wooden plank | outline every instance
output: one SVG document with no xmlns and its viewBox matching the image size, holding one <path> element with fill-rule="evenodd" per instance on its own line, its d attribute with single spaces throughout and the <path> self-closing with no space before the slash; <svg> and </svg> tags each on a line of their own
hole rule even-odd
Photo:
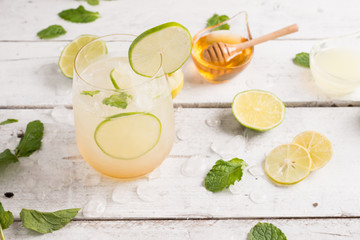
<svg viewBox="0 0 360 240">
<path fill-rule="evenodd" d="M 67 117 L 69 112 L 57 110 L 56 121 L 51 115 L 51 110 L 44 109 L 40 110 L 31 109 L 25 110 L 0 110 L 0 119 L 17 118 L 21 122 L 0 127 L 0 149 L 15 148 L 16 142 L 10 135 L 24 128 L 27 122 L 31 120 L 40 119 L 44 122 L 46 131 L 41 151 L 28 158 L 21 159 L 18 165 L 14 164 L 0 175 L 0 198 L 5 208 L 14 212 L 17 218 L 21 208 L 32 208 L 45 211 L 76 207 L 84 207 L 88 201 L 97 198 L 105 199 L 107 203 L 104 214 L 91 217 L 86 217 L 79 214 L 78 219 L 89 219 L 188 218 L 222 218 L 234 217 L 238 218 L 259 217 L 313 217 L 344 216 L 360 217 L 360 192 L 355 190 L 360 179 L 359 171 L 360 167 L 360 152 L 358 148 L 360 141 L 358 134 L 360 130 L 360 108 L 287 108 L 286 118 L 282 124 L 273 130 L 263 133 L 259 133 L 245 129 L 238 124 L 232 115 L 230 109 L 185 109 L 176 112 L 176 124 L 177 132 L 183 140 L 177 139 L 170 155 L 160 168 L 160 176 L 124 183 L 101 176 L 89 167 L 81 157 L 76 146 L 74 129 Z M 254 177 L 246 169 L 238 194 L 233 194 L 228 190 L 215 194 L 206 191 L 202 185 L 206 172 L 220 157 L 209 148 L 213 142 L 225 144 L 236 135 L 245 136 L 246 144 L 239 152 L 231 153 L 231 157 L 237 156 L 245 159 L 250 166 L 261 166 L 266 154 L 279 144 L 290 142 L 293 137 L 304 130 L 316 130 L 326 135 L 333 142 L 334 156 L 330 163 L 324 168 L 311 174 L 307 179 L 297 185 L 286 187 L 274 185 L 266 176 Z M 192 177 L 186 177 L 180 171 L 187 158 L 198 154 L 206 160 L 205 171 L 199 171 L 199 175 Z M 117 186 L 124 195 L 123 199 L 118 197 L 122 203 L 113 202 L 112 197 L 113 191 Z M 147 201 L 140 200 L 136 192 L 138 186 L 143 187 L 148 184 L 149 193 L 140 196 Z M 221 119 L 221 125 L 217 127 L 210 127 L 205 124 L 206 119 Z M 6 192 L 15 192 L 14 198 L 8 199 L 2 195 Z M 259 194 L 263 201 L 258 200 Z"/>
<path fill-rule="evenodd" d="M 118 239 L 126 240 L 140 239 L 147 240 L 168 239 L 177 240 L 190 239 L 195 240 L 206 239 L 213 240 L 224 239 L 228 240 L 237 239 L 246 239 L 250 230 L 259 220 L 202 220 L 198 221 L 194 220 L 176 221 L 141 221 L 78 221 L 72 222 L 60 230 L 49 234 L 40 235 L 23 228 L 19 222 L 15 223 L 10 229 L 5 230 L 5 234 L 8 239 L 15 239 L 19 240 L 32 239 L 76 239 L 80 240 L 97 239 L 107 240 Z M 283 220 L 272 220 L 261 220 L 261 222 L 269 222 L 277 226 L 284 232 L 288 239 L 295 240 L 313 239 L 322 240 L 337 240 L 360 239 L 360 219 L 305 219 L 297 220 L 293 219 Z"/>
<path fill-rule="evenodd" d="M 38 40 L 36 33 L 42 29 L 52 24 L 60 24 L 64 26 L 68 33 L 56 40 L 73 39 L 80 34 L 89 34 L 104 35 L 116 33 L 131 33 L 138 34 L 151 27 L 170 21 L 177 21 L 188 27 L 192 35 L 204 27 L 207 19 L 215 13 L 225 14 L 232 16 L 238 12 L 244 10 L 248 11 L 250 24 L 254 36 L 258 36 L 289 24 L 296 23 L 300 24 L 300 32 L 287 37 L 294 39 L 308 39 L 321 38 L 345 34 L 358 31 L 358 24 L 360 17 L 357 11 L 360 6 L 358 0 L 347 0 L 346 5 L 346 10 L 339 11 L 339 6 L 344 5 L 341 0 L 332 1 L 322 0 L 315 1 L 305 0 L 300 3 L 296 2 L 273 0 L 269 1 L 259 0 L 250 1 L 242 0 L 233 0 L 224 2 L 203 0 L 199 1 L 186 0 L 182 1 L 168 1 L 154 2 L 143 0 L 134 1 L 130 0 L 122 1 L 104 1 L 98 6 L 90 6 L 83 2 L 78 2 L 70 0 L 15 1 L 9 0 L 1 0 L 0 5 L 0 14 L 1 18 L 0 25 L 0 40 Z M 75 8 L 82 3 L 88 10 L 99 11 L 102 17 L 91 24 L 76 24 L 64 21 L 57 16 L 60 11 L 70 8 Z"/>
<path fill-rule="evenodd" d="M 233 98 L 238 92 L 250 89 L 262 89 L 270 91 L 277 95 L 290 106 L 308 106 L 340 104 L 345 105 L 360 105 L 360 90 L 350 95 L 342 97 L 330 97 L 317 88 L 312 78 L 310 70 L 294 65 L 292 60 L 296 53 L 308 51 L 315 41 L 283 40 L 269 42 L 263 45 L 257 45 L 253 61 L 245 70 L 229 82 L 221 84 L 211 84 L 202 79 L 195 67 L 191 59 L 184 65 L 183 70 L 185 74 L 185 86 L 175 100 L 176 104 L 195 106 L 194 105 L 218 107 L 223 106 L 229 106 Z M 21 43 L 0 43 L 0 52 L 5 52 L 0 57 L 0 81 L 1 85 L 0 92 L 0 107 L 11 106 L 38 106 L 71 105 L 71 80 L 62 75 L 58 68 L 57 63 L 62 49 L 67 42 L 45 42 Z"/>
</svg>

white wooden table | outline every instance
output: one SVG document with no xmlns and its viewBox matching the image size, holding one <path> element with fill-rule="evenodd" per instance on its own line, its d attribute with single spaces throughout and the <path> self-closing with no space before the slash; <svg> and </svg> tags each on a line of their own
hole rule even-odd
<svg viewBox="0 0 360 240">
<path fill-rule="evenodd" d="M 360 31 L 360 2 L 356 0 L 306 0 L 300 1 L 263 0 L 195 1 L 191 0 L 173 1 L 137 1 L 131 0 L 101 1 L 99 6 L 88 6 L 85 1 L 65 0 L 28 0 L 24 1 L 0 0 L 0 121 L 10 118 L 20 119 L 18 123 L 0 127 L 0 149 L 16 146 L 16 133 L 25 127 L 28 121 L 39 119 L 45 123 L 45 133 L 42 150 L 12 167 L 0 176 L 0 202 L 15 214 L 16 223 L 5 232 L 8 239 L 231 239 L 246 239 L 248 231 L 259 221 L 271 222 L 281 228 L 290 240 L 314 239 L 319 240 L 360 239 L 360 160 L 360 91 L 341 98 L 328 97 L 316 88 L 309 69 L 293 65 L 292 60 L 296 53 L 309 50 L 318 39 Z M 192 35 L 202 29 L 208 17 L 215 13 L 232 15 L 242 10 L 248 11 L 250 27 L 254 37 L 296 22 L 301 29 L 298 33 L 256 47 L 253 60 L 249 67 L 230 82 L 219 85 L 210 84 L 201 79 L 190 59 L 183 68 L 186 79 L 184 88 L 174 102 L 175 107 L 176 129 L 188 133 L 181 139 L 177 139 L 170 155 L 151 178 L 124 183 L 103 177 L 90 168 L 81 157 L 76 147 L 74 128 L 71 118 L 71 81 L 60 73 L 57 66 L 58 57 L 64 45 L 81 34 L 140 33 L 146 29 L 168 21 L 177 21 L 188 27 Z M 189 157 L 199 154 L 208 160 L 208 170 L 220 157 L 209 148 L 213 142 L 225 142 L 237 135 L 247 136 L 246 146 L 239 156 L 247 161 L 250 167 L 261 164 L 269 151 L 277 145 L 289 142 L 297 134 L 305 130 L 315 130 L 323 133 L 332 141 L 334 149 L 333 159 L 325 168 L 313 173 L 301 183 L 290 187 L 277 187 L 265 177 L 255 177 L 245 170 L 239 193 L 235 195 L 228 190 L 215 194 L 206 191 L 202 185 L 204 173 L 194 177 L 186 177 L 181 174 L 181 166 Z M 248 89 L 263 89 L 276 93 L 287 105 L 285 121 L 278 127 L 266 133 L 258 133 L 245 129 L 237 123 L 229 108 L 233 97 L 236 93 Z M 21 207 L 47 211 L 84 206 L 93 199 L 102 199 L 107 202 L 105 212 L 100 216 L 89 217 L 79 213 L 75 220 L 62 229 L 51 234 L 40 235 L 23 228 L 18 220 Z M 81 3 L 88 9 L 101 12 L 102 18 L 90 24 L 76 24 L 63 21 L 56 14 L 62 10 L 76 7 Z M 47 41 L 37 39 L 36 32 L 52 24 L 62 24 L 68 33 L 61 37 Z M 148 184 L 157 198 L 144 201 L 137 196 L 136 188 Z M 121 188 L 123 203 L 113 202 L 112 197 L 114 188 Z M 251 194 L 263 194 L 267 200 L 256 204 L 250 198 Z M 221 119 L 221 126 L 210 127 L 204 123 L 208 119 Z M 4 197 L 4 192 L 12 192 L 16 195 L 10 199 Z"/>
</svg>

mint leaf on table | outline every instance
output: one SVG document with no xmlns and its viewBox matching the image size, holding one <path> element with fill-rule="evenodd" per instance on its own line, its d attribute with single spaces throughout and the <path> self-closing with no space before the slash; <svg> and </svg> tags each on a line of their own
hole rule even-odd
<svg viewBox="0 0 360 240">
<path fill-rule="evenodd" d="M 41 145 L 41 143 L 44 131 L 44 126 L 42 122 L 38 120 L 36 120 L 27 124 L 26 130 L 24 136 L 19 143 L 15 150 L 15 156 L 18 157 L 25 157 L 29 156 L 34 152 L 40 149 Z"/>
<path fill-rule="evenodd" d="M 212 17 L 207 20 L 207 27 L 213 26 L 222 22 L 229 19 L 230 18 L 226 15 L 222 15 L 214 14 Z M 220 30 L 229 30 L 230 28 L 229 24 L 225 24 L 213 29 L 213 31 Z"/>
<path fill-rule="evenodd" d="M 114 94 L 107 98 L 103 99 L 102 103 L 105 105 L 111 106 L 119 108 L 126 109 L 126 108 L 128 104 L 127 99 L 132 97 L 131 96 L 123 92 L 120 93 Z"/>
<path fill-rule="evenodd" d="M 96 5 L 99 5 L 100 0 L 87 0 L 87 3 L 90 5 L 94 5 L 92 6 Z"/>
<path fill-rule="evenodd" d="M 12 163 L 18 162 L 18 158 L 12 153 L 11 152 L 9 149 L 4 150 L 1 154 L 0 152 L 0 169 L 1 169 Z"/>
<path fill-rule="evenodd" d="M 60 210 L 55 212 L 40 212 L 35 210 L 23 209 L 20 213 L 21 222 L 24 227 L 35 231 L 41 233 L 50 233 L 60 229 L 66 225 L 76 216 L 80 209 L 81 208 L 75 208 L 71 209 Z"/>
<path fill-rule="evenodd" d="M 300 66 L 309 68 L 310 66 L 309 53 L 303 52 L 301 53 L 296 54 L 295 58 L 293 60 L 294 63 Z"/>
<path fill-rule="evenodd" d="M 19 121 L 16 119 L 7 119 L 7 120 L 0 122 L 0 125 L 4 125 L 14 123 Z"/>
<path fill-rule="evenodd" d="M 95 21 L 96 19 L 100 17 L 100 14 L 97 12 L 93 12 L 86 10 L 81 4 L 78 8 L 74 9 L 68 9 L 63 11 L 58 14 L 62 19 L 72 22 L 79 23 L 87 23 Z"/>
<path fill-rule="evenodd" d="M 52 25 L 38 32 L 37 35 L 40 39 L 50 39 L 55 38 L 62 35 L 66 33 L 66 31 L 62 26 L 58 25 Z"/>
<path fill-rule="evenodd" d="M 12 225 L 14 221 L 14 217 L 12 213 L 9 211 L 5 211 L 3 207 L 1 201 L 0 204 L 0 226 L 1 226 L 0 230 L 2 229 L 6 229 L 11 225 Z M 2 230 L 1 232 L 1 236 L 3 236 Z"/>
<path fill-rule="evenodd" d="M 92 97 L 97 94 L 100 93 L 100 90 L 95 90 L 97 91 L 83 91 L 79 94 L 91 96 Z"/>
<path fill-rule="evenodd" d="M 270 223 L 260 223 L 260 222 L 257 224 L 250 230 L 249 235 L 249 240 L 287 240 L 287 239 L 284 233 L 278 228 L 274 225 Z"/>
<path fill-rule="evenodd" d="M 235 181 L 240 181 L 242 177 L 244 168 L 249 165 L 243 160 L 238 158 L 233 158 L 232 160 L 226 161 L 222 160 L 218 160 L 212 168 L 207 175 L 205 179 L 205 188 L 212 192 L 217 192 L 229 187 L 231 185 L 235 183 Z"/>
</svg>

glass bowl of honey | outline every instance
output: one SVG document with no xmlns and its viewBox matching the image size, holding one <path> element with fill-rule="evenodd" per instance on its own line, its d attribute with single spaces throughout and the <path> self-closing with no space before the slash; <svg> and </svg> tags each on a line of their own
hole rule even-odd
<svg viewBox="0 0 360 240">
<path fill-rule="evenodd" d="M 210 62 L 204 59 L 203 54 L 204 50 L 205 50 L 214 43 L 219 42 L 231 44 L 238 44 L 252 39 L 248 23 L 248 17 L 247 12 L 243 11 L 225 21 L 216 25 L 204 29 L 198 33 L 193 38 L 193 47 L 191 55 L 194 63 L 201 75 L 208 81 L 214 83 L 222 83 L 231 79 L 243 70 L 244 70 L 251 60 L 254 52 L 254 47 L 247 48 L 227 62 L 222 64 L 218 63 Z"/>
</svg>

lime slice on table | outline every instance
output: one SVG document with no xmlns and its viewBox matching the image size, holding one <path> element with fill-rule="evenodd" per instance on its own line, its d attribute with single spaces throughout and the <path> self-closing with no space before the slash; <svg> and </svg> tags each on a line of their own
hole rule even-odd
<svg viewBox="0 0 360 240">
<path fill-rule="evenodd" d="M 239 92 L 235 97 L 232 103 L 232 110 L 233 114 L 238 121 L 244 126 L 254 130 L 261 131 L 266 131 L 271 129 L 279 125 L 283 121 L 285 112 L 285 106 L 281 100 L 272 93 L 260 90 L 248 90 L 250 91 Z"/>
<path fill-rule="evenodd" d="M 288 185 L 297 183 L 303 180 L 309 175 L 312 163 L 312 161 L 309 152 L 303 147 L 299 145 L 295 144 L 284 144 L 279 146 L 272 150 L 266 158 L 265 163 L 265 171 L 268 176 L 274 181 L 280 184 Z"/>
<path fill-rule="evenodd" d="M 295 143 L 302 146 L 307 149 L 310 155 L 312 160 L 312 164 L 311 171 L 314 171 L 319 169 L 326 165 L 330 160 L 332 157 L 333 150 L 332 149 L 332 145 L 330 141 L 323 135 L 317 132 L 313 131 L 306 131 L 302 133 L 301 133 L 294 138 L 293 143 Z"/>
<path fill-rule="evenodd" d="M 82 35 L 77 38 L 64 47 L 64 48 L 60 56 L 59 62 L 58 64 L 61 71 L 65 76 L 71 78 L 73 77 L 73 73 L 74 61 L 76 56 L 80 49 L 88 43 L 98 38 L 97 36 L 91 35 Z M 95 45 L 90 48 L 90 51 L 87 51 L 86 57 L 89 59 L 106 54 L 107 50 L 104 42 L 100 41 L 96 43 L 93 44 Z"/>
<path fill-rule="evenodd" d="M 173 73 L 183 65 L 190 55 L 192 46 L 192 39 L 188 30 L 180 24 L 175 22 L 170 22 L 155 27 L 148 30 L 139 35 L 132 43 L 128 51 L 130 65 L 135 72 L 146 77 L 151 77 L 155 75 L 162 63 L 164 71 L 167 75 Z"/>
<path fill-rule="evenodd" d="M 114 158 L 121 159 L 132 159 L 140 157 L 155 147 L 159 140 L 161 133 L 161 124 L 159 119 L 155 116 L 149 113 L 139 112 L 131 112 L 127 113 L 123 113 L 112 116 L 101 122 L 97 127 L 94 134 L 95 142 L 104 153 Z"/>
</svg>

